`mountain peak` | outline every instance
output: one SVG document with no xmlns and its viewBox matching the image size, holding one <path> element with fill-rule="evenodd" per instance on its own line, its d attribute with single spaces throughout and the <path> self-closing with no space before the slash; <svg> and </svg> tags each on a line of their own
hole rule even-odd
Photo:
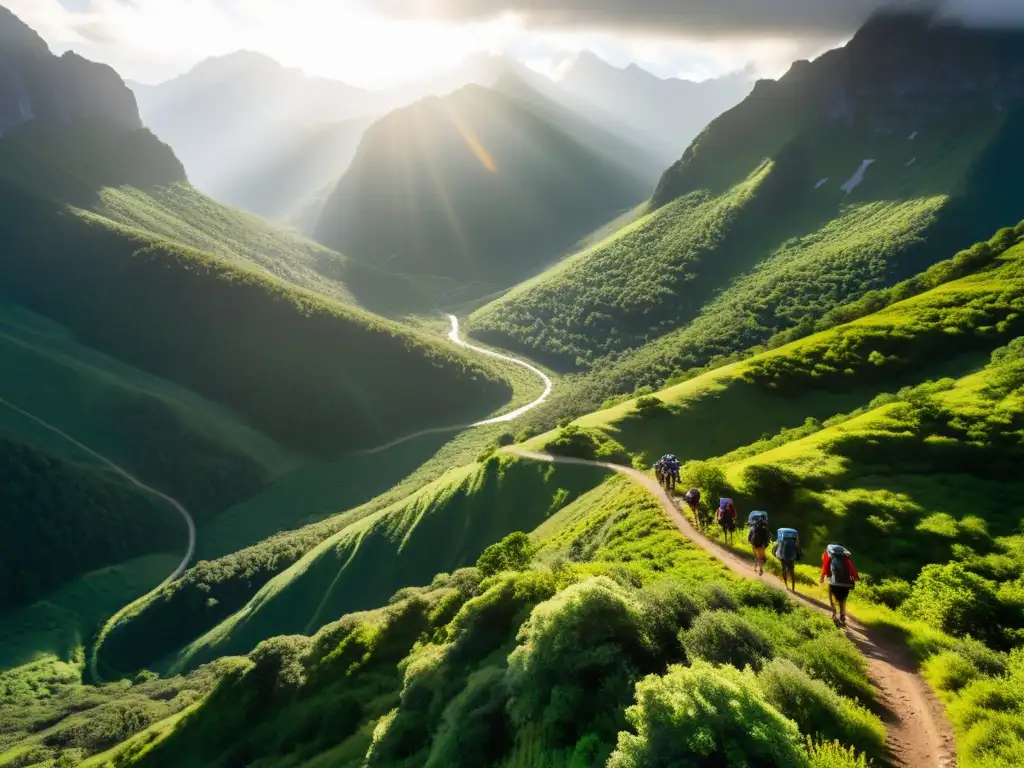
<svg viewBox="0 0 1024 768">
<path fill-rule="evenodd" d="M 284 66 L 271 57 L 259 52 L 248 50 L 238 50 L 227 54 L 206 58 L 198 63 L 192 68 L 191 73 L 221 76 L 235 76 L 253 74 L 263 75 L 284 70 Z"/>
<path fill-rule="evenodd" d="M 46 54 L 50 53 L 49 48 L 43 38 L 11 11 L 0 4 L 0 55 L 20 49 L 31 49 Z"/>
</svg>

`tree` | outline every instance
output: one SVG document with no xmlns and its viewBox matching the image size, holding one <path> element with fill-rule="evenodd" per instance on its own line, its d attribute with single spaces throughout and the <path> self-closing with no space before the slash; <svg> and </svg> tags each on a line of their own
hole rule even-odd
<svg viewBox="0 0 1024 768">
<path fill-rule="evenodd" d="M 477 567 L 484 576 L 490 576 L 503 571 L 522 571 L 529 567 L 531 561 L 536 551 L 536 547 L 528 535 L 522 532 L 512 532 L 501 541 L 486 548 L 477 561 Z"/>
</svg>

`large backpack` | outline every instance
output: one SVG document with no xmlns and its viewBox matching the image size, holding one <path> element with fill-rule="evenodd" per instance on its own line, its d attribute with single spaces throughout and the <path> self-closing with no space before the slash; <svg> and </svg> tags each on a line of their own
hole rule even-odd
<svg viewBox="0 0 1024 768">
<path fill-rule="evenodd" d="M 854 586 L 849 564 L 849 552 L 839 545 L 830 545 L 827 549 L 830 559 L 830 584 L 838 586 L 850 587 Z"/>
<path fill-rule="evenodd" d="M 728 498 L 720 498 L 720 504 L 717 513 L 716 518 L 719 523 L 726 522 L 736 517 L 732 499 Z"/>
<path fill-rule="evenodd" d="M 781 560 L 791 562 L 798 560 L 801 556 L 801 552 L 798 544 L 798 533 L 795 529 L 789 528 L 779 528 L 777 535 L 777 543 L 775 549 L 776 556 Z"/>
<path fill-rule="evenodd" d="M 695 488 L 691 488 L 684 496 L 684 500 L 692 509 L 696 509 L 700 502 L 701 495 L 699 489 Z"/>
<path fill-rule="evenodd" d="M 748 520 L 748 542 L 756 546 L 766 546 L 770 541 L 770 533 L 768 527 L 767 513 L 760 511 L 755 511 L 750 513 Z"/>
</svg>

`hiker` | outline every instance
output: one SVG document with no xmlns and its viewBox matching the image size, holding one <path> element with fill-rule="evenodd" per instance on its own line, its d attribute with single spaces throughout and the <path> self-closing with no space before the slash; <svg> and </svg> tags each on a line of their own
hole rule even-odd
<svg viewBox="0 0 1024 768">
<path fill-rule="evenodd" d="M 733 534 L 735 530 L 737 513 L 733 500 L 730 498 L 720 498 L 720 502 L 716 517 L 719 525 L 721 526 L 724 538 L 727 543 L 731 543 L 733 538 Z"/>
<path fill-rule="evenodd" d="M 846 627 L 846 604 L 850 592 L 859 578 L 851 558 L 851 553 L 842 546 L 837 544 L 829 544 L 822 555 L 822 568 L 819 583 L 824 583 L 826 576 L 829 580 L 829 598 L 833 614 L 833 621 L 836 621 L 836 603 L 839 609 L 838 623 Z"/>
<path fill-rule="evenodd" d="M 791 591 L 795 592 L 795 565 L 797 560 L 802 559 L 803 554 L 799 539 L 798 530 L 791 528 L 778 528 L 776 543 L 772 550 L 773 554 L 781 563 L 783 584 L 788 587 L 792 583 Z"/>
<path fill-rule="evenodd" d="M 701 495 L 699 489 L 694 487 L 688 490 L 683 497 L 683 501 L 690 510 L 694 518 L 698 531 L 703 528 L 701 516 L 700 505 Z"/>
<path fill-rule="evenodd" d="M 755 563 L 755 571 L 760 577 L 764 572 L 764 565 L 766 561 L 766 548 L 771 542 L 771 535 L 769 530 L 767 513 L 763 511 L 752 511 L 748 518 L 748 542 L 752 545 Z"/>
<path fill-rule="evenodd" d="M 665 474 L 665 488 L 671 492 L 676 489 L 676 483 L 679 482 L 679 470 L 680 468 L 679 461 L 674 454 L 669 454 L 665 459 L 665 468 L 663 471 Z"/>
<path fill-rule="evenodd" d="M 655 474 L 656 479 L 659 485 L 664 485 L 664 457 L 658 460 L 654 463 L 653 467 Z"/>
</svg>

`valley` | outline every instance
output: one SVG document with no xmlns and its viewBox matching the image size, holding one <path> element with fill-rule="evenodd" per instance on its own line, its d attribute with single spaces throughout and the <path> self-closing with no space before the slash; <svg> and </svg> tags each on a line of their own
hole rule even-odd
<svg viewBox="0 0 1024 768">
<path fill-rule="evenodd" d="M 1010 23 L 993 28 L 919 10 L 867 16 L 824 53 L 753 82 L 753 64 L 696 81 L 647 71 L 589 30 L 596 51 L 468 54 L 453 71 L 434 63 L 400 85 L 361 87 L 220 43 L 174 77 L 149 85 L 55 45 L 54 15 L 32 14 L 39 31 L 0 6 L 0 765 L 12 768 L 442 768 L 655 768 L 741 766 L 817 768 L 985 768 L 1022 765 L 1024 737 L 1024 220 L 1024 31 Z M 745 534 L 750 512 L 767 515 L 769 545 L 789 527 L 800 532 L 791 590 L 771 546 L 763 564 Z M 458 38 L 386 14 L 373 23 L 421 30 L 412 59 Z M 669 452 L 678 460 L 678 484 L 662 485 L 653 465 Z M 526 14 L 514 34 L 533 36 L 550 16 Z M 736 537 L 717 510 L 726 498 L 738 508 Z M 673 71 L 711 66 L 695 54 Z M 338 45 L 338 62 L 369 54 Z"/>
</svg>

